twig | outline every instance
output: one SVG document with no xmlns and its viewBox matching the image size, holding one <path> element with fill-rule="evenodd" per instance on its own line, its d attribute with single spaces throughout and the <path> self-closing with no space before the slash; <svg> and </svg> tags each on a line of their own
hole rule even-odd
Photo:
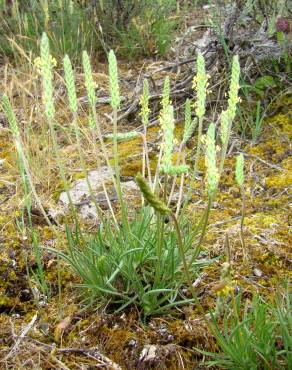
<svg viewBox="0 0 292 370">
<path fill-rule="evenodd" d="M 164 71 L 170 70 L 174 68 L 176 68 L 180 66 L 194 62 L 197 59 L 195 58 L 190 58 L 179 62 L 173 63 L 172 63 L 169 65 L 159 68 L 152 73 L 150 74 L 146 74 L 145 77 L 148 78 L 149 78 L 154 74 Z"/>
<path fill-rule="evenodd" d="M 33 338 L 25 337 L 27 333 L 32 327 L 31 325 L 27 332 L 21 334 L 17 342 L 6 358 L 7 359 L 16 346 L 17 343 L 19 347 L 20 342 L 25 339 L 43 347 L 48 350 L 52 350 L 57 353 L 62 354 L 70 353 L 81 354 L 98 361 L 103 365 L 107 367 L 112 370 L 122 370 L 121 367 L 106 356 L 100 353 L 97 348 L 92 348 L 88 349 L 84 348 L 56 348 L 56 346 L 43 343 Z M 35 319 L 32 325 L 33 325 L 36 319 Z"/>
<path fill-rule="evenodd" d="M 25 338 L 28 333 L 34 325 L 38 318 L 38 313 L 36 313 L 28 324 L 24 329 L 20 335 L 19 335 L 17 340 L 12 348 L 8 354 L 5 358 L 5 360 L 8 360 L 17 350 L 21 343 Z"/>
<path fill-rule="evenodd" d="M 245 156 L 254 158 L 260 162 L 270 167 L 270 168 L 277 169 L 279 171 L 283 171 L 285 170 L 281 167 L 277 165 L 273 164 L 270 163 L 262 159 L 255 155 L 251 154 L 245 154 Z"/>
</svg>

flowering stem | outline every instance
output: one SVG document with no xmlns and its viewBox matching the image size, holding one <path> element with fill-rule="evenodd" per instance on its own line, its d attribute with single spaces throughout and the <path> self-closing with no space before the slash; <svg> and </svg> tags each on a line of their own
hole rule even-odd
<svg viewBox="0 0 292 370">
<path fill-rule="evenodd" d="M 201 225 L 201 229 L 200 238 L 197 245 L 196 250 L 199 251 L 204 240 L 208 223 L 208 221 L 212 205 L 213 201 L 213 198 L 209 197 L 208 200 L 208 204 L 202 219 L 201 220 L 198 226 L 199 228 Z M 191 260 L 188 268 L 190 269 L 192 264 L 193 264 L 194 260 L 197 256 L 198 255 L 194 255 Z"/>
<path fill-rule="evenodd" d="M 67 181 L 63 164 L 61 158 L 59 154 L 59 146 L 57 140 L 57 138 L 54 125 L 53 118 L 47 116 L 47 120 L 52 140 L 54 153 L 56 158 L 56 161 L 60 171 L 61 178 L 63 182 L 64 187 L 72 212 L 73 217 L 76 224 L 77 226 L 78 224 L 78 220 L 76 210 L 72 200 L 71 195 L 69 189 L 68 181 Z"/>
<path fill-rule="evenodd" d="M 158 240 L 157 247 L 157 273 L 155 277 L 155 282 L 159 282 L 159 281 L 161 277 L 161 264 L 162 254 L 164 239 L 163 239 L 165 223 L 165 216 L 160 214 L 157 217 Z M 167 195 L 167 184 L 168 178 L 167 174 L 165 174 L 164 179 L 164 192 L 163 196 L 164 198 L 164 202 L 166 205 Z"/>
<path fill-rule="evenodd" d="M 230 135 L 231 125 L 230 123 L 228 127 L 227 137 L 223 144 L 222 143 L 221 155 L 219 169 L 219 180 L 221 176 L 224 168 L 224 165 L 227 153 L 228 144 Z"/>
<path fill-rule="evenodd" d="M 178 203 L 177 201 L 176 217 L 178 217 L 182 201 L 183 196 L 183 192 L 184 182 L 185 174 L 183 173 L 181 177 L 179 192 Z M 182 154 L 183 160 L 183 164 L 185 164 L 185 150 Z"/>
<path fill-rule="evenodd" d="M 143 143 L 143 157 L 142 174 L 144 178 L 146 173 L 146 169 L 147 167 L 148 177 L 148 178 L 150 185 L 152 184 L 151 175 L 150 163 L 149 158 L 149 154 L 147 144 L 147 129 L 145 125 L 144 127 L 144 131 L 142 135 Z"/>
<path fill-rule="evenodd" d="M 116 189 L 116 183 L 115 178 L 113 174 L 112 168 L 110 164 L 106 149 L 103 138 L 99 123 L 97 117 L 96 109 L 95 106 L 92 109 L 93 118 L 95 123 L 95 127 L 97 131 L 98 139 L 100 143 L 102 151 L 102 153 L 105 159 L 108 168 L 109 168 L 114 186 Z M 103 177 L 101 175 L 101 180 L 102 186 L 111 214 L 116 225 L 117 225 L 117 221 L 112 207 L 104 181 Z M 95 131 L 93 128 L 92 131 L 93 148 L 95 155 L 97 156 L 96 137 Z M 97 159 L 97 165 L 99 169 L 100 167 L 100 163 L 98 159 L 98 157 L 96 157 Z"/>
<path fill-rule="evenodd" d="M 244 235 L 244 226 L 245 208 L 245 198 L 244 187 L 243 184 L 240 188 L 242 200 L 241 216 L 240 227 L 240 238 L 241 244 L 243 251 L 244 259 L 246 263 L 248 259 L 246 250 L 245 246 Z"/>
<path fill-rule="evenodd" d="M 37 193 L 31 176 L 28 162 L 23 150 L 23 148 L 20 136 L 14 138 L 16 148 L 19 155 L 25 171 L 27 179 L 31 189 L 32 193 L 39 208 L 47 224 L 56 232 L 55 227 L 54 227 L 49 219 L 47 214 L 43 207 L 40 199 Z"/>
<path fill-rule="evenodd" d="M 204 117 L 199 117 L 198 133 L 197 144 L 196 156 L 195 159 L 194 170 L 191 176 L 189 184 L 189 187 L 184 204 L 182 211 L 182 213 L 183 213 L 188 204 L 189 201 L 191 197 L 191 193 L 193 189 L 193 184 L 196 178 L 198 171 L 200 155 L 201 155 L 201 146 L 202 136 L 203 122 Z"/>
<path fill-rule="evenodd" d="M 162 156 L 162 152 L 163 154 L 162 148 L 160 148 L 159 155 L 158 154 L 158 159 L 156 168 L 156 172 L 154 178 L 152 189 L 155 194 L 156 190 L 159 180 L 159 173 Z"/>
<path fill-rule="evenodd" d="M 161 276 L 161 260 L 163 245 L 163 230 L 164 220 L 164 216 L 159 213 L 157 213 L 157 260 L 156 271 L 154 279 L 154 286 L 156 286 L 158 282 L 159 283 Z"/>
<path fill-rule="evenodd" d="M 197 174 L 198 170 L 198 166 L 200 157 L 201 149 L 202 129 L 203 125 L 203 117 L 201 117 L 199 118 L 198 135 L 197 147 L 196 154 L 194 169 L 194 172 L 193 177 L 195 178 Z"/>
<path fill-rule="evenodd" d="M 171 202 L 172 197 L 174 192 L 176 183 L 177 175 L 175 175 L 173 179 L 172 185 L 168 201 L 168 204 L 167 205 L 169 206 Z M 179 165 L 180 158 L 182 153 L 183 143 L 181 143 L 179 147 L 178 154 L 177 158 L 176 165 Z"/>
<path fill-rule="evenodd" d="M 170 215 L 174 223 L 175 228 L 177 235 L 178 246 L 183 264 L 183 267 L 185 275 L 189 285 L 190 291 L 191 291 L 193 296 L 196 297 L 196 294 L 193 287 L 191 277 L 189 272 L 189 268 L 187 264 L 183 242 L 179 225 L 174 213 L 171 213 Z"/>
<path fill-rule="evenodd" d="M 115 170 L 116 184 L 116 188 L 119 201 L 121 207 L 122 217 L 122 221 L 128 232 L 130 235 L 130 228 L 128 218 L 127 210 L 123 199 L 120 180 L 119 155 L 118 157 L 117 133 L 117 109 L 118 108 L 114 107 L 113 112 L 113 144 L 114 164 Z"/>
<path fill-rule="evenodd" d="M 172 219 L 174 223 L 175 230 L 176 230 L 178 246 L 181 257 L 182 260 L 184 273 L 191 293 L 196 305 L 203 317 L 203 318 L 209 326 L 209 324 L 204 312 L 204 310 L 198 298 L 193 285 L 190 273 L 190 267 L 191 265 L 188 266 L 185 255 L 184 245 L 183 242 L 179 225 L 176 217 L 174 213 L 171 213 L 170 216 Z"/>
<path fill-rule="evenodd" d="M 73 115 L 73 120 L 72 124 L 75 132 L 76 141 L 81 165 L 82 169 L 85 174 L 86 181 L 87 185 L 91 198 L 91 199 L 94 204 L 96 208 L 97 213 L 101 220 L 103 217 L 103 212 L 97 203 L 96 199 L 94 196 L 93 190 L 91 184 L 89 180 L 87 171 L 81 145 L 80 134 L 79 129 L 77 123 L 77 115 L 76 111 Z M 95 149 L 93 153 L 96 153 Z"/>
</svg>

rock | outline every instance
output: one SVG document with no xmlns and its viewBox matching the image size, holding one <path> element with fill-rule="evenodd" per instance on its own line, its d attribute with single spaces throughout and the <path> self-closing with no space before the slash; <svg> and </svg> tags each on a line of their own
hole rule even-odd
<svg viewBox="0 0 292 370">
<path fill-rule="evenodd" d="M 140 355 L 139 360 L 141 362 L 152 362 L 156 359 L 157 347 L 158 346 L 152 345 L 145 345 Z"/>
<path fill-rule="evenodd" d="M 102 181 L 104 182 L 109 200 L 112 204 L 118 201 L 118 197 L 116 191 L 114 188 L 110 171 L 107 167 L 103 167 L 99 170 L 95 170 L 88 173 L 88 177 L 93 193 L 95 201 L 94 202 L 89 190 L 86 178 L 77 180 L 69 191 L 70 196 L 73 204 L 82 218 L 85 219 L 98 220 L 98 215 L 95 203 L 96 202 L 99 207 L 104 210 L 108 210 L 109 208 L 108 202 L 102 186 Z M 139 195 L 139 188 L 133 180 L 121 182 L 121 186 L 124 199 L 132 205 L 133 199 Z M 68 197 L 65 191 L 60 194 L 58 205 L 62 207 L 65 212 L 68 211 L 70 207 Z M 55 211 L 51 210 L 51 215 Z"/>
<path fill-rule="evenodd" d="M 258 277 L 262 277 L 263 273 L 260 269 L 256 268 L 254 268 L 253 271 L 254 276 Z"/>
<path fill-rule="evenodd" d="M 141 194 L 139 189 L 136 183 L 132 180 L 130 181 L 122 182 L 121 185 L 123 194 L 127 199 L 131 198 L 135 198 Z"/>
<path fill-rule="evenodd" d="M 48 211 L 48 213 L 49 219 L 53 221 L 53 223 L 57 224 L 61 223 L 63 218 L 64 218 L 66 212 L 65 211 L 63 206 L 59 205 L 58 206 L 54 208 L 50 208 Z"/>
<path fill-rule="evenodd" d="M 110 170 L 105 166 L 100 168 L 100 170 L 96 170 L 88 172 L 88 179 L 91 187 L 93 191 L 102 191 L 102 180 L 105 183 L 111 182 L 111 175 Z M 73 187 L 69 191 L 70 196 L 74 205 L 79 205 L 90 196 L 90 193 L 88 187 L 86 178 L 76 181 Z M 69 201 L 66 192 L 62 192 L 60 195 L 59 201 L 66 207 L 70 206 L 69 205 Z"/>
</svg>

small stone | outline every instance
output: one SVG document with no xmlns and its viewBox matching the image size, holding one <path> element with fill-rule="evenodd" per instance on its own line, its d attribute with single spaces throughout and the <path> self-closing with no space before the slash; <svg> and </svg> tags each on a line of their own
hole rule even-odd
<svg viewBox="0 0 292 370">
<path fill-rule="evenodd" d="M 258 277 L 262 277 L 263 273 L 260 269 L 256 268 L 254 268 L 253 271 L 254 276 Z"/>
<path fill-rule="evenodd" d="M 47 307 L 48 305 L 48 303 L 44 300 L 40 300 L 38 303 L 39 306 L 42 307 Z"/>
<path fill-rule="evenodd" d="M 19 313 L 16 313 L 12 314 L 12 316 L 14 319 L 18 319 L 22 317 L 21 316 Z"/>
<path fill-rule="evenodd" d="M 98 212 L 97 213 L 95 202 L 103 210 L 108 210 L 109 207 L 106 196 L 104 192 L 102 182 L 105 184 L 108 197 L 111 203 L 114 203 L 118 201 L 118 197 L 116 192 L 112 183 L 112 178 L 110 170 L 105 166 L 97 170 L 91 171 L 88 173 L 88 177 L 95 201 L 93 202 L 91 193 L 90 193 L 87 182 L 85 178 L 75 181 L 72 187 L 69 191 L 70 197 L 74 206 L 75 206 L 82 219 L 89 220 L 99 221 Z M 140 196 L 139 188 L 133 180 L 129 180 L 125 181 L 121 181 L 121 186 L 123 195 L 126 202 L 132 202 L 134 198 Z M 60 195 L 58 205 L 58 209 L 50 210 L 50 217 L 53 219 L 59 219 L 61 214 L 63 217 L 70 209 L 69 199 L 66 192 L 62 192 Z"/>
<path fill-rule="evenodd" d="M 192 283 L 194 284 L 192 284 L 194 288 L 197 288 L 202 282 L 207 275 L 207 273 L 203 273 Z"/>
<path fill-rule="evenodd" d="M 168 329 L 165 327 L 160 327 L 158 330 L 158 332 L 160 335 L 164 337 L 168 335 Z"/>
<path fill-rule="evenodd" d="M 137 340 L 133 338 L 128 342 L 128 346 L 131 348 L 135 348 L 137 345 Z"/>
<path fill-rule="evenodd" d="M 144 362 L 151 362 L 155 360 L 156 359 L 157 347 L 158 346 L 152 345 L 145 345 L 140 355 L 139 360 L 139 361 Z"/>
<path fill-rule="evenodd" d="M 32 297 L 31 291 L 28 289 L 23 289 L 20 293 L 20 300 L 21 302 L 25 302 L 29 301 Z"/>
<path fill-rule="evenodd" d="M 102 189 L 102 181 L 105 183 L 111 181 L 111 174 L 109 169 L 105 166 L 98 170 L 90 171 L 88 174 L 88 180 L 93 191 L 96 192 L 100 192 Z M 69 191 L 72 202 L 74 205 L 78 205 L 90 196 L 90 192 L 88 186 L 86 178 L 82 178 L 84 179 L 77 180 Z M 66 208 L 70 207 L 68 197 L 66 192 L 62 192 L 60 195 L 59 202 Z"/>
</svg>

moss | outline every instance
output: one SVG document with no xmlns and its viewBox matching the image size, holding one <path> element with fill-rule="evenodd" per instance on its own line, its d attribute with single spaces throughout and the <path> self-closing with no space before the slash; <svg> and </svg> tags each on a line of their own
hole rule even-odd
<svg viewBox="0 0 292 370">
<path fill-rule="evenodd" d="M 86 177 L 86 173 L 82 172 L 77 172 L 79 173 L 75 173 L 73 176 L 73 180 L 76 181 L 82 179 L 84 179 Z"/>
<path fill-rule="evenodd" d="M 287 189 L 291 186 L 292 182 L 292 171 L 288 169 L 284 169 L 281 173 L 269 175 L 266 179 L 266 185 L 270 188 L 282 189 L 287 188 Z"/>
<path fill-rule="evenodd" d="M 0 310 L 2 310 L 2 312 L 5 308 L 9 308 L 13 307 L 14 303 L 13 299 L 10 298 L 6 296 L 0 296 Z"/>
</svg>

